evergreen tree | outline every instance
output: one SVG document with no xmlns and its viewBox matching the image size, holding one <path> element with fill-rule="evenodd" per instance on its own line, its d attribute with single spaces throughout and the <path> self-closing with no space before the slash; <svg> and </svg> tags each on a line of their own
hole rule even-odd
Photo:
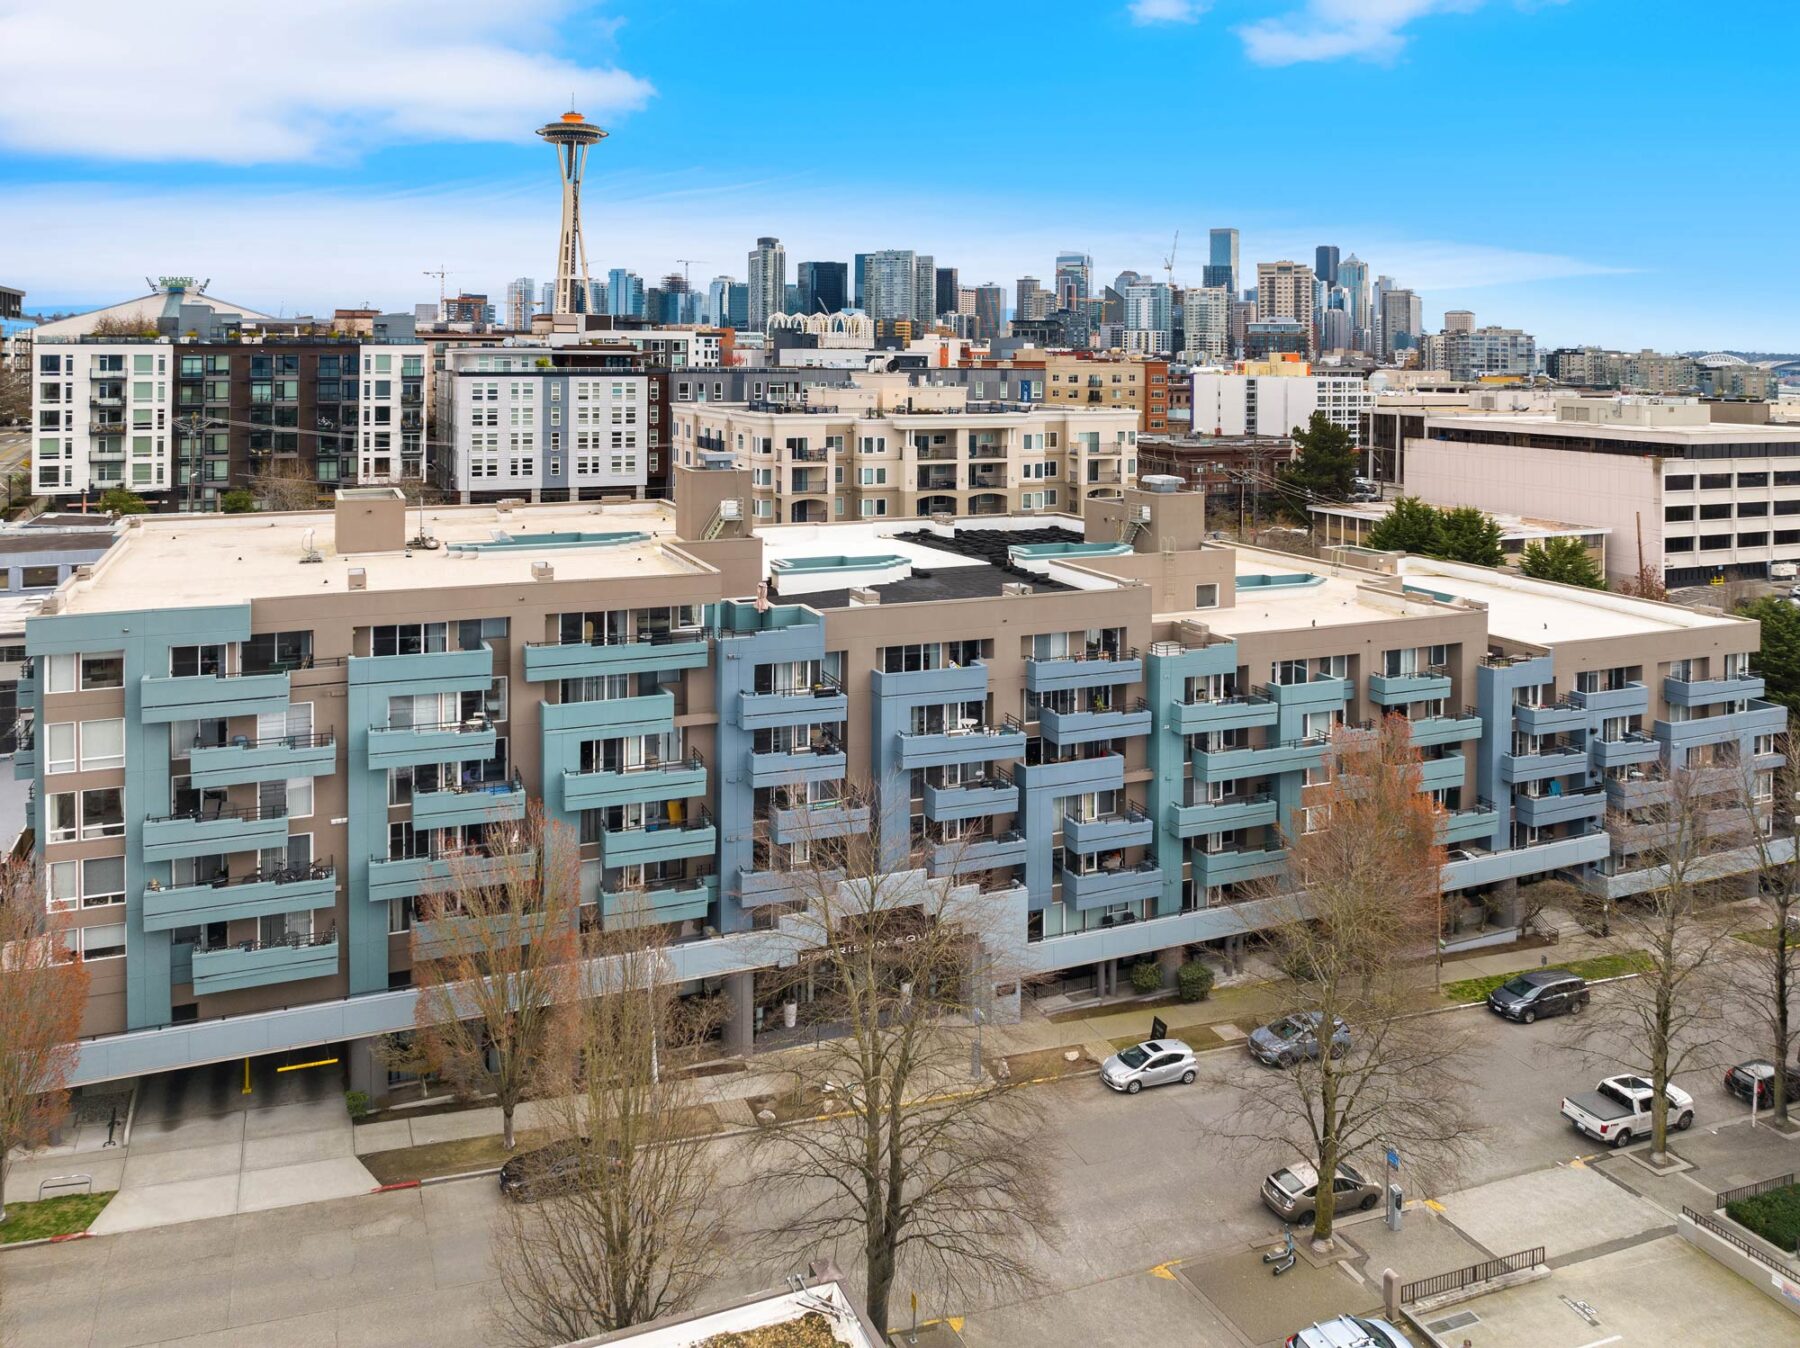
<svg viewBox="0 0 1800 1348">
<path fill-rule="evenodd" d="M 256 498 L 247 488 L 231 488 L 221 495 L 219 503 L 222 513 L 250 513 L 256 510 Z"/>
<path fill-rule="evenodd" d="M 1286 503 L 1303 515 L 1308 504 L 1314 502 L 1339 503 L 1349 497 L 1356 469 L 1354 445 L 1348 432 L 1328 420 L 1323 412 L 1314 411 L 1305 428 L 1296 428 L 1292 437 L 1295 448 L 1294 458 L 1279 468 L 1278 478 L 1285 488 Z"/>
<path fill-rule="evenodd" d="M 1500 566 L 1504 560 L 1501 530 L 1492 517 L 1475 507 L 1463 506 L 1440 511 L 1438 518 L 1438 545 L 1435 555 L 1448 560 L 1490 567 Z"/>
<path fill-rule="evenodd" d="M 1532 543 L 1525 548 L 1521 560 L 1521 571 L 1528 577 L 1597 589 L 1605 589 L 1605 579 L 1586 546 L 1580 539 L 1570 536 L 1549 537 L 1540 543 Z"/>
<path fill-rule="evenodd" d="M 107 513 L 122 515 L 133 515 L 149 512 L 149 505 L 141 495 L 123 487 L 115 487 L 107 490 L 100 498 L 100 508 Z"/>
<path fill-rule="evenodd" d="M 1400 551 L 1418 555 L 1435 555 L 1438 549 L 1440 516 L 1437 510 L 1417 497 L 1404 496 L 1395 500 L 1387 515 L 1373 527 L 1367 539 L 1367 546 L 1380 551 Z"/>
<path fill-rule="evenodd" d="M 1740 605 L 1737 610 L 1741 616 L 1757 620 L 1761 626 L 1761 645 L 1753 660 L 1754 670 L 1766 680 L 1767 698 L 1788 708 L 1791 713 L 1800 712 L 1800 608 L 1781 596 L 1765 596 Z"/>
</svg>

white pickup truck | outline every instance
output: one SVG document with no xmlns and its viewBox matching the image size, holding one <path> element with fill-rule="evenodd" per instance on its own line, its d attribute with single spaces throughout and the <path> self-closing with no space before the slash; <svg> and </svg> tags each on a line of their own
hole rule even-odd
<svg viewBox="0 0 1800 1348">
<path fill-rule="evenodd" d="M 1577 1130 L 1614 1147 L 1625 1147 L 1635 1138 L 1642 1138 L 1650 1135 L 1654 1087 L 1648 1079 L 1633 1075 L 1617 1075 L 1603 1079 L 1595 1090 L 1563 1099 L 1561 1112 Z M 1687 1129 L 1694 1120 L 1692 1095 L 1671 1084 L 1666 1087 L 1670 1126 L 1677 1131 Z"/>
</svg>

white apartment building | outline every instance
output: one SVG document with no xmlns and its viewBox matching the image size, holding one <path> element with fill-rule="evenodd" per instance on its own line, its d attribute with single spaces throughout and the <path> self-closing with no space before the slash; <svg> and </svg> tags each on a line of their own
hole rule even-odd
<svg viewBox="0 0 1800 1348">
<path fill-rule="evenodd" d="M 655 380 L 629 358 L 616 351 L 545 347 L 468 348 L 446 352 L 446 368 L 437 383 L 437 483 L 465 503 L 519 497 L 536 502 L 644 496 L 648 475 L 652 417 L 660 415 Z"/>
<path fill-rule="evenodd" d="M 427 475 L 423 395 L 425 348 L 422 343 L 364 344 L 360 348 L 361 395 L 358 401 L 360 420 L 358 440 L 357 481 L 364 484 L 393 484 L 409 478 L 417 480 Z"/>
<path fill-rule="evenodd" d="M 908 374 L 865 374 L 842 388 L 817 391 L 817 400 L 782 410 L 753 410 L 745 403 L 675 404 L 672 413 L 672 454 L 681 466 L 747 468 L 752 476 L 751 519 L 769 523 L 823 523 L 849 519 L 1049 511 L 1078 512 L 1087 500 L 1116 498 L 1137 480 L 1137 408 L 1089 408 L 1040 403 L 997 403 L 972 400 L 966 387 L 917 383 Z"/>
<path fill-rule="evenodd" d="M 33 470 L 36 490 L 46 495 L 77 495 L 121 486 L 142 492 L 166 490 L 174 479 L 170 457 L 174 347 L 166 341 L 141 339 L 115 342 L 94 341 L 39 343 L 35 351 Z"/>
<path fill-rule="evenodd" d="M 1195 362 L 1224 359 L 1229 355 L 1231 292 L 1226 287 L 1196 287 L 1186 289 L 1183 294 L 1184 358 Z"/>
<path fill-rule="evenodd" d="M 1305 331 L 1308 351 L 1316 350 L 1315 314 L 1317 282 L 1312 268 L 1301 263 L 1284 260 L 1257 264 L 1256 318 L 1260 320 L 1289 319 L 1299 322 Z"/>
<path fill-rule="evenodd" d="M 1305 362 L 1295 361 L 1238 362 L 1233 370 L 1199 369 L 1193 372 L 1192 423 L 1195 433 L 1220 436 L 1286 436 L 1306 424 L 1316 410 L 1360 442 L 1363 414 L 1373 406 L 1374 397 L 1366 380 L 1351 374 L 1320 372 Z"/>
</svg>

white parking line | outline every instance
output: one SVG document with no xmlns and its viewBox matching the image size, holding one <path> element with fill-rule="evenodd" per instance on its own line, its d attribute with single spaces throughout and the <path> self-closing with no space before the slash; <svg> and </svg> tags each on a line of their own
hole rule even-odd
<svg viewBox="0 0 1800 1348">
<path fill-rule="evenodd" d="M 1617 1334 L 1605 1338 L 1593 1341 L 1587 1344 L 1579 1346 L 1582 1348 L 1604 1348 L 1602 1346 L 1620 1342 L 1624 1336 Z"/>
</svg>

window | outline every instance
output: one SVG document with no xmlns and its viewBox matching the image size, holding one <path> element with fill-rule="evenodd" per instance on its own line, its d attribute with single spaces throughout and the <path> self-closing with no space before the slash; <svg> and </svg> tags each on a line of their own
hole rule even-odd
<svg viewBox="0 0 1800 1348">
<path fill-rule="evenodd" d="M 76 741 L 76 725 L 72 722 L 62 722 L 42 725 L 45 768 L 46 775 L 75 771 L 77 764 Z"/>
<path fill-rule="evenodd" d="M 60 567 L 56 565 L 40 565 L 21 567 L 21 584 L 23 588 L 54 588 L 60 581 Z"/>
<path fill-rule="evenodd" d="M 90 770 L 123 767 L 125 760 L 125 732 L 123 718 L 83 721 L 80 728 L 81 765 L 83 770 Z"/>
<path fill-rule="evenodd" d="M 886 516 L 888 509 L 888 502 L 884 500 L 861 500 L 860 505 L 860 514 L 864 517 Z"/>
<path fill-rule="evenodd" d="M 1693 474 L 1675 475 L 1667 477 L 1664 484 L 1666 491 L 1685 491 L 1693 489 L 1695 481 Z"/>
<path fill-rule="evenodd" d="M 1694 508 L 1691 504 L 1682 506 L 1665 506 L 1665 522 L 1689 521 L 1694 518 Z"/>
<path fill-rule="evenodd" d="M 75 908 L 79 900 L 79 863 L 75 861 L 51 862 L 46 868 L 46 907 L 54 912 Z"/>
<path fill-rule="evenodd" d="M 241 667 L 244 674 L 256 674 L 286 671 L 310 667 L 312 659 L 312 631 L 300 631 L 253 634 L 241 647 Z"/>
<path fill-rule="evenodd" d="M 1732 512 L 1731 505 L 1728 501 L 1701 505 L 1699 515 L 1702 520 L 1714 520 L 1730 518 Z"/>
<path fill-rule="evenodd" d="M 1737 508 L 1738 517 L 1759 517 L 1766 516 L 1769 512 L 1769 503 L 1765 501 L 1739 501 Z"/>
<path fill-rule="evenodd" d="M 1699 485 L 1701 490 L 1719 490 L 1732 488 L 1732 475 L 1728 473 L 1700 474 Z"/>
<path fill-rule="evenodd" d="M 62 792 L 49 795 L 46 801 L 46 818 L 47 840 L 51 842 L 72 841 L 78 837 L 78 819 L 76 805 L 76 792 Z"/>
<path fill-rule="evenodd" d="M 110 787 L 84 790 L 81 794 L 80 836 L 83 840 L 121 836 L 124 832 L 122 789 Z"/>
<path fill-rule="evenodd" d="M 81 864 L 81 908 L 89 908 L 123 904 L 125 900 L 125 860 L 123 855 L 85 859 Z"/>
<path fill-rule="evenodd" d="M 85 691 L 91 690 L 123 688 L 123 656 L 117 652 L 97 655 L 84 655 L 80 657 L 81 688 Z"/>
<path fill-rule="evenodd" d="M 68 933 L 73 950 L 78 939 L 80 956 L 87 961 L 123 957 L 125 952 L 126 927 L 122 922 L 81 928 Z"/>
<path fill-rule="evenodd" d="M 446 623 L 418 623 L 375 627 L 371 631 L 371 654 L 377 656 L 400 655 L 440 652 L 447 650 L 448 628 Z"/>
<path fill-rule="evenodd" d="M 170 673 L 171 677 L 221 676 L 226 673 L 226 647 L 223 643 L 172 647 L 170 651 Z"/>
</svg>

